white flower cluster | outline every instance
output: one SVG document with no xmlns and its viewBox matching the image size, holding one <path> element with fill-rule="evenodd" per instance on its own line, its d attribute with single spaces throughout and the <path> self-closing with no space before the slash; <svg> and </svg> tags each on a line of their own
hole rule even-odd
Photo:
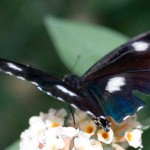
<svg viewBox="0 0 150 150">
<path fill-rule="evenodd" d="M 112 123 L 112 128 L 110 132 L 106 132 L 95 125 L 93 121 L 89 118 L 88 118 L 87 114 L 81 111 L 77 110 L 74 115 L 75 119 L 76 127 L 74 127 L 72 118 L 69 119 L 67 127 L 64 127 L 65 117 L 67 116 L 67 112 L 63 109 L 57 110 L 51 108 L 47 114 L 42 113 L 38 116 L 31 117 L 29 121 L 29 128 L 24 131 L 21 135 L 20 150 L 77 150 L 103 150 L 107 149 L 111 150 L 124 150 L 129 145 L 135 148 L 142 148 L 141 134 L 142 136 L 142 129 L 138 129 L 142 126 L 136 121 L 136 117 L 131 117 L 124 122 L 120 124 L 116 124 L 112 119 L 110 119 L 111 125 Z"/>
</svg>

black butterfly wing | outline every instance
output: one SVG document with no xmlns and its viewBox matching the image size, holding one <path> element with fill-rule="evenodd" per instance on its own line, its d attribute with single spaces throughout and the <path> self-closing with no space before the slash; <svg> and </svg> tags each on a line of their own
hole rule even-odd
<svg viewBox="0 0 150 150">
<path fill-rule="evenodd" d="M 141 89 L 146 93 L 145 91 L 150 91 L 150 84 L 147 86 L 145 88 L 143 84 L 141 88 L 141 83 L 135 81 L 140 79 L 133 78 L 136 76 L 131 76 L 128 74 L 118 74 L 114 76 L 104 78 L 100 80 L 98 80 L 89 84 L 89 88 L 91 91 L 95 96 L 99 102 L 103 111 L 106 116 L 111 116 L 115 121 L 120 122 L 128 116 L 133 114 L 138 110 L 144 106 L 145 104 L 144 102 L 134 95 L 133 95 L 132 91 L 134 90 L 134 87 L 139 87 L 137 90 L 141 91 Z"/>
<path fill-rule="evenodd" d="M 101 70 L 104 70 L 107 66 L 111 66 L 108 64 L 112 64 L 115 61 L 119 59 L 122 59 L 122 56 L 126 55 L 125 57 L 131 53 L 132 55 L 136 54 L 137 55 L 139 53 L 135 53 L 139 51 L 149 53 L 150 49 L 149 47 L 150 41 L 150 31 L 145 33 L 144 33 L 132 39 L 128 42 L 122 45 L 111 52 L 109 53 L 97 62 L 82 76 L 82 80 L 92 80 L 98 77 L 106 76 L 112 73 L 109 71 L 114 71 L 117 69 L 113 70 L 113 68 L 107 72 Z M 133 65 L 136 65 L 136 62 L 134 62 Z M 131 69 L 134 66 L 130 66 Z M 124 66 L 122 69 L 126 70 L 125 69 Z M 134 59 L 137 60 L 138 58 Z M 137 50 L 134 49 L 137 48 Z M 116 72 L 117 73 L 118 69 Z M 145 51 L 144 49 L 145 47 Z M 125 59 L 127 59 L 126 57 Z"/>
<path fill-rule="evenodd" d="M 48 74 L 37 69 L 18 63 L 0 58 L 0 71 L 4 72 L 10 75 L 14 75 L 18 77 L 20 79 L 29 81 L 33 84 L 37 86 L 38 89 L 42 91 L 51 96 L 53 96 L 57 98 L 57 99 L 61 101 L 66 102 L 72 106 L 73 107 L 78 108 L 84 111 L 86 111 L 91 110 L 96 104 L 97 106 L 97 101 L 93 101 L 93 100 L 85 96 L 75 88 L 66 84 L 66 83 Z M 101 110 L 97 109 L 94 109 L 93 112 L 95 115 L 100 113 Z"/>
<path fill-rule="evenodd" d="M 118 122 L 122 121 L 124 119 L 129 115 L 133 114 L 142 107 L 144 106 L 144 102 L 134 95 L 132 91 L 137 90 L 150 95 L 150 32 L 140 35 L 117 49 L 109 54 L 100 61 L 81 77 L 82 81 L 87 83 L 90 86 L 88 87 L 95 96 L 99 102 L 106 116 L 110 116 Z"/>
</svg>

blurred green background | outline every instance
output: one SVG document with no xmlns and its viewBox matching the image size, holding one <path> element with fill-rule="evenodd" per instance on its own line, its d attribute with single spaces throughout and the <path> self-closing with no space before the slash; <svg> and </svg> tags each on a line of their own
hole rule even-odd
<svg viewBox="0 0 150 150">
<path fill-rule="evenodd" d="M 72 20 L 76 20 L 80 22 L 88 22 L 109 27 L 126 35 L 132 37 L 142 32 L 148 31 L 150 28 L 150 1 L 146 0 L 112 0 L 108 1 L 100 0 L 33 0 L 27 1 L 16 0 L 12 1 L 6 0 L 0 0 L 0 57 L 31 65 L 35 67 L 46 71 L 55 76 L 62 78 L 63 75 L 70 72 L 61 61 L 57 54 L 51 39 L 48 34 L 43 21 L 47 15 L 52 15 L 59 18 L 66 18 Z M 28 84 L 28 82 L 17 80 L 16 78 L 8 76 L 0 72 L 0 144 L 0 149 L 3 149 L 19 138 L 21 131 L 28 127 L 28 120 L 30 116 L 38 115 L 40 111 L 46 112 L 51 106 L 56 107 L 61 107 L 63 103 L 55 101 L 55 100 L 40 92 L 32 85 Z M 149 137 L 150 133 L 146 133 L 145 137 Z"/>
</svg>

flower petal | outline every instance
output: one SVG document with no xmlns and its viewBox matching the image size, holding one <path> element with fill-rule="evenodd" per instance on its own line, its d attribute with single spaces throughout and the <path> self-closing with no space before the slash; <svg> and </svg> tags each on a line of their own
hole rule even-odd
<svg viewBox="0 0 150 150">
<path fill-rule="evenodd" d="M 141 147 L 140 148 L 144 147 L 142 145 L 142 138 L 141 138 L 143 131 L 139 129 L 134 129 L 130 131 L 127 131 L 125 134 L 125 138 L 128 142 L 129 145 L 135 148 Z"/>
<path fill-rule="evenodd" d="M 109 132 L 104 131 L 103 129 L 99 129 L 97 133 L 98 140 L 104 143 L 109 144 L 113 141 L 113 132 L 111 128 Z"/>
</svg>

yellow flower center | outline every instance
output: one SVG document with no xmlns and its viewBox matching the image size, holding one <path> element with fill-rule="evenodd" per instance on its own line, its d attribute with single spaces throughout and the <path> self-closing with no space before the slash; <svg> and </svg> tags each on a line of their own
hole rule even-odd
<svg viewBox="0 0 150 150">
<path fill-rule="evenodd" d="M 60 126 L 60 124 L 56 123 L 54 123 L 50 126 L 53 128 Z"/>
<path fill-rule="evenodd" d="M 103 138 L 107 140 L 108 138 L 109 140 L 109 133 L 107 132 L 102 132 L 101 134 Z"/>
<path fill-rule="evenodd" d="M 86 133 L 92 133 L 93 131 L 93 126 L 87 126 L 86 131 Z"/>
<path fill-rule="evenodd" d="M 133 137 L 131 133 L 128 133 L 127 135 L 127 139 L 130 141 L 132 141 Z"/>
</svg>

